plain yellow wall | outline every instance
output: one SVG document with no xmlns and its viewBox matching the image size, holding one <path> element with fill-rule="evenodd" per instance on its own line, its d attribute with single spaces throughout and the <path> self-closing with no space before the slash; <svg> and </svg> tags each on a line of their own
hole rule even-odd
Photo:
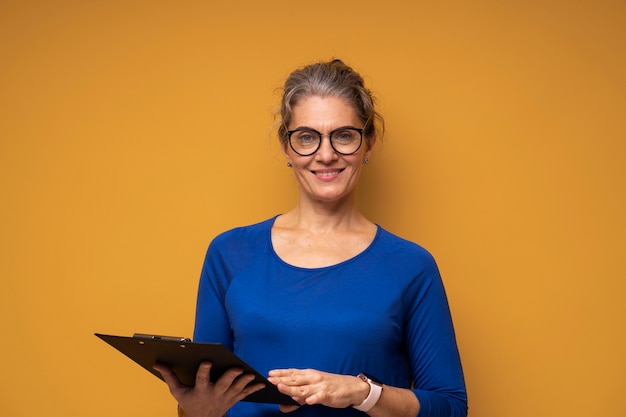
<svg viewBox="0 0 626 417">
<path fill-rule="evenodd" d="M 173 416 L 175 405 L 164 384 L 94 337 L 93 332 L 128 334 L 138 331 L 189 336 L 192 332 L 197 280 L 206 247 L 214 234 L 234 226 L 253 223 L 290 208 L 297 188 L 272 136 L 275 90 L 292 68 L 320 59 L 340 57 L 362 72 L 377 96 L 388 126 L 385 142 L 374 152 L 358 193 L 365 214 L 389 230 L 426 246 L 438 259 L 450 299 L 469 392 L 471 417 L 626 416 L 626 389 L 626 7 L 623 1 L 335 1 L 298 2 L 290 1 L 25 1 L 0 1 L 0 278 L 2 382 L 0 388 L 0 417 L 48 417 Z"/>
</svg>

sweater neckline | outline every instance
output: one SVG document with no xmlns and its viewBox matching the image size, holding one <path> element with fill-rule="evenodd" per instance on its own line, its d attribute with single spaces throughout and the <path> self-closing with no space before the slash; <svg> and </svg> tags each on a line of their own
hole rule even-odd
<svg viewBox="0 0 626 417">
<path fill-rule="evenodd" d="M 376 227 L 376 232 L 373 239 L 366 248 L 352 257 L 344 260 L 335 264 L 319 267 L 303 267 L 291 264 L 282 259 L 275 250 L 272 240 L 272 229 L 276 220 L 281 214 L 277 214 L 268 222 L 269 226 L 267 229 L 267 239 L 271 254 L 279 263 L 292 269 L 304 271 L 320 271 L 337 268 L 343 265 L 353 262 L 366 255 L 373 247 L 379 238 L 382 228 L 376 223 L 374 223 Z"/>
</svg>

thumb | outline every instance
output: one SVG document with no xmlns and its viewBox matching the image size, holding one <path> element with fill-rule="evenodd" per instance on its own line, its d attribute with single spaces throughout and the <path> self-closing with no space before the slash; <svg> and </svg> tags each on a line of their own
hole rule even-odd
<svg viewBox="0 0 626 417">
<path fill-rule="evenodd" d="M 180 381 L 176 375 L 169 366 L 162 364 L 157 363 L 153 367 L 153 369 L 160 373 L 169 388 L 171 393 L 176 397 L 176 393 L 180 391 L 184 386 Z"/>
</svg>

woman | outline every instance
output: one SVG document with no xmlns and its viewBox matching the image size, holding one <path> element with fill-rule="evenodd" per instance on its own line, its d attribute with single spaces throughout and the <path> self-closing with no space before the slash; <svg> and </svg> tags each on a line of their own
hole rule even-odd
<svg viewBox="0 0 626 417">
<path fill-rule="evenodd" d="M 467 416 L 467 403 L 463 375 L 447 301 L 436 264 L 427 250 L 389 233 L 363 216 L 356 207 L 354 189 L 384 124 L 360 75 L 339 60 L 314 64 L 293 72 L 285 82 L 278 134 L 288 167 L 292 168 L 299 186 L 299 199 L 293 210 L 255 225 L 234 229 L 215 238 L 209 248 L 200 279 L 194 341 L 223 343 L 269 379 L 282 392 L 294 398 L 301 406 L 290 406 L 239 402 L 249 394 L 263 388 L 237 368 L 227 372 L 214 384 L 209 381 L 211 364 L 201 364 L 194 389 L 182 386 L 167 367 L 158 366 L 179 405 L 179 414 L 191 417 L 232 416 L 276 416 L 289 411 L 294 416 L 419 416 Z"/>
</svg>

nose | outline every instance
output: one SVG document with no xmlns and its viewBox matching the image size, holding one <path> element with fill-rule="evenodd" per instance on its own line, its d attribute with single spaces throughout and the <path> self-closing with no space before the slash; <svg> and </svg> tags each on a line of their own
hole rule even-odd
<svg viewBox="0 0 626 417">
<path fill-rule="evenodd" d="M 338 155 L 332 147 L 330 139 L 328 135 L 322 135 L 320 147 L 315 154 L 316 160 L 323 162 L 329 162 L 337 159 Z"/>
</svg>

